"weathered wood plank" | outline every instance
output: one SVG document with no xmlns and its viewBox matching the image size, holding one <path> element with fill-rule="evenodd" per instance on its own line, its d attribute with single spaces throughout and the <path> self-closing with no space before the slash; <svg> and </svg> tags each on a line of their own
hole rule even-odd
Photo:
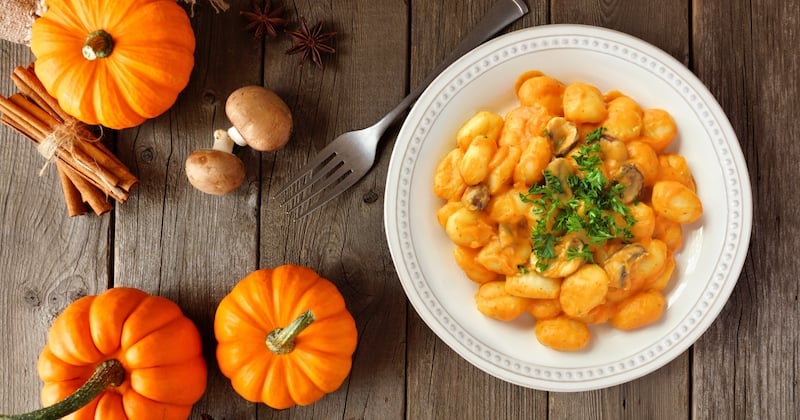
<svg viewBox="0 0 800 420">
<path fill-rule="evenodd" d="M 662 49 L 687 66 L 689 63 L 690 32 L 689 9 L 689 0 L 670 0 L 662 2 L 644 2 L 608 1 L 600 2 L 584 0 L 576 0 L 567 2 L 552 2 L 550 13 L 552 24 L 582 24 L 600 26 L 624 32 L 637 37 Z"/>
<path fill-rule="evenodd" d="M 240 86 L 261 83 L 262 50 L 260 41 L 244 30 L 239 10 L 252 7 L 249 1 L 233 2 L 230 10 L 217 15 L 206 2 L 198 2 L 192 22 L 197 41 L 195 67 L 189 84 L 171 110 L 159 117 L 122 133 L 118 144 L 120 157 L 131 166 L 141 179 L 140 184 L 127 203 L 118 209 L 115 226 L 114 286 L 133 286 L 174 300 L 196 324 L 201 334 L 209 372 L 208 391 L 194 409 L 193 419 L 207 413 L 216 419 L 229 418 L 255 418 L 256 407 L 236 395 L 227 379 L 223 377 L 216 366 L 213 321 L 216 305 L 238 280 L 258 266 L 259 154 L 248 148 L 236 148 L 235 152 L 245 163 L 246 177 L 244 185 L 231 194 L 219 197 L 203 194 L 189 184 L 184 171 L 185 160 L 193 150 L 211 147 L 213 130 L 230 126 L 223 108 L 228 95 Z"/>
<path fill-rule="evenodd" d="M 29 141 L 3 125 L 0 130 L 0 193 L 3 202 L 0 209 L 0 288 L 0 328 L 3 332 L 5 344 L 0 349 L 0 413 L 20 413 L 40 408 L 39 393 L 41 386 L 36 369 L 37 358 L 47 339 L 47 332 L 53 320 L 64 308 L 77 298 L 104 290 L 109 281 L 108 252 L 108 233 L 110 214 L 99 217 L 92 215 L 68 218 L 61 188 L 54 166 L 49 166 L 42 177 L 37 175 L 45 162 Z M 0 94 L 7 96 L 17 91 L 9 77 L 15 66 L 29 64 L 33 59 L 27 47 L 0 41 Z"/>
<path fill-rule="evenodd" d="M 693 57 L 694 71 L 716 97 L 727 114 L 738 136 L 749 170 L 753 189 L 754 219 L 749 256 L 730 301 L 718 319 L 694 347 L 694 413 L 697 418 L 799 418 L 798 379 L 800 375 L 800 331 L 800 307 L 798 301 L 796 242 L 800 212 L 795 204 L 800 198 L 795 179 L 800 148 L 794 140 L 800 133 L 800 126 L 793 114 L 800 104 L 797 93 L 800 89 L 795 69 L 800 68 L 800 37 L 796 29 L 800 23 L 800 8 L 796 2 L 755 1 L 751 2 L 704 1 L 695 3 Z"/>
<path fill-rule="evenodd" d="M 558 419 L 585 418 L 682 418 L 689 415 L 689 360 L 687 352 L 654 373 L 628 383 L 606 389 L 580 393 L 555 393 L 550 395 L 550 417 Z M 587 1 L 553 2 L 551 8 L 552 23 L 576 23 L 600 26 L 621 31 L 640 38 L 664 50 L 683 63 L 688 65 L 690 28 L 687 0 L 671 0 L 666 2 L 625 2 L 619 1 L 603 2 Z M 620 80 L 620 90 L 624 90 L 624 80 Z"/>
<path fill-rule="evenodd" d="M 497 379 L 477 369 L 455 353 L 430 330 L 413 310 L 409 308 L 407 391 L 407 418 L 416 419 L 459 418 L 468 419 L 507 418 L 546 418 L 547 398 L 545 393 L 513 385 Z M 494 4 L 494 0 L 470 1 L 468 6 L 459 2 L 437 1 L 422 1 L 412 2 L 411 63 L 411 80 L 413 85 L 426 77 L 428 72 L 438 65 L 467 32 L 487 11 Z M 530 12 L 505 31 L 546 23 L 547 15 L 546 1 L 528 1 Z"/>
<path fill-rule="evenodd" d="M 303 264 L 313 268 L 338 286 L 356 320 L 359 334 L 359 346 L 354 357 L 351 374 L 341 388 L 310 407 L 301 407 L 279 412 L 260 406 L 258 418 L 402 418 L 404 407 L 404 389 L 406 301 L 392 265 L 383 229 L 383 187 L 395 128 L 386 133 L 373 169 L 358 183 L 325 207 L 301 220 L 292 221 L 270 196 L 313 155 L 342 132 L 372 125 L 401 100 L 405 91 L 407 76 L 408 5 L 403 1 L 336 0 L 286 2 L 292 21 L 304 15 L 310 25 L 323 20 L 325 31 L 337 31 L 334 44 L 338 54 L 326 57 L 324 70 L 309 64 L 298 67 L 299 56 L 286 56 L 287 41 L 268 44 L 264 62 L 264 80 L 288 102 L 295 119 L 295 131 L 289 144 L 282 150 L 262 155 L 262 175 L 260 265 L 265 266 L 287 263 Z"/>
</svg>

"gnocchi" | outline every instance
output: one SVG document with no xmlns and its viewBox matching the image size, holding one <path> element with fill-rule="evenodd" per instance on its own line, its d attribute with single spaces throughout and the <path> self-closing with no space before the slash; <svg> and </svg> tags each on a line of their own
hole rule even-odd
<svg viewBox="0 0 800 420">
<path fill-rule="evenodd" d="M 507 292 L 503 281 L 493 281 L 482 284 L 479 288 L 475 296 L 476 305 L 478 310 L 488 317 L 504 321 L 510 321 L 515 319 L 527 311 L 530 304 L 529 299 L 513 295 Z"/>
<path fill-rule="evenodd" d="M 617 89 L 603 93 L 598 87 L 580 81 L 566 83 L 533 69 L 520 75 L 514 86 L 519 105 L 502 115 L 489 110 L 478 111 L 456 131 L 454 147 L 440 160 L 433 177 L 433 193 L 443 201 L 436 214 L 437 221 L 453 244 L 453 259 L 477 289 L 474 297 L 477 310 L 487 317 L 507 322 L 527 315 L 536 321 L 533 333 L 542 345 L 558 351 L 576 351 L 586 348 L 593 337 L 589 325 L 606 323 L 620 330 L 629 331 L 655 323 L 662 317 L 668 303 L 664 294 L 677 267 L 675 255 L 682 247 L 684 225 L 698 221 L 704 211 L 687 159 L 668 150 L 678 134 L 678 126 L 667 110 L 645 107 Z"/>
<path fill-rule="evenodd" d="M 551 77 L 544 75 L 528 78 L 520 86 L 517 91 L 517 95 L 522 106 L 538 106 L 543 108 L 548 111 L 551 115 L 558 116 L 562 114 L 563 107 L 564 85 L 559 81 Z"/>
<path fill-rule="evenodd" d="M 590 332 L 586 324 L 578 320 L 562 315 L 554 318 L 538 321 L 535 327 L 535 333 L 538 340 L 543 344 L 553 349 L 563 351 L 574 351 L 582 349 L 589 343 L 590 337 Z"/>
<path fill-rule="evenodd" d="M 599 89 L 593 86 L 581 82 L 577 82 L 566 86 L 563 96 L 563 113 L 566 119 L 578 123 L 598 123 L 606 119 L 608 113 L 607 109 L 607 105 Z"/>
<path fill-rule="evenodd" d="M 638 138 L 640 135 L 643 123 L 642 122 L 643 111 L 637 103 L 627 96 L 622 95 L 614 98 L 607 104 L 608 114 L 606 119 L 601 122 L 601 125 L 605 127 L 609 135 L 615 138 L 626 142 Z"/>
<path fill-rule="evenodd" d="M 659 215 L 679 224 L 687 224 L 696 221 L 702 214 L 702 204 L 698 196 L 688 186 L 676 181 L 659 181 L 653 186 L 652 195 L 652 205 L 654 209 Z"/>
<path fill-rule="evenodd" d="M 574 273 L 566 277 L 561 284 L 561 291 L 559 299 L 563 312 L 568 316 L 577 318 L 585 316 L 593 309 L 599 305 L 605 303 L 607 293 L 609 286 L 609 280 L 605 270 L 595 264 L 589 264 L 584 266 Z"/>
<path fill-rule="evenodd" d="M 472 140 L 459 163 L 459 170 L 462 178 L 467 185 L 476 185 L 486 179 L 490 171 L 490 163 L 497 149 L 497 143 L 490 137 L 482 135 L 478 135 Z"/>
<path fill-rule="evenodd" d="M 670 144 L 677 134 L 677 127 L 671 116 L 667 111 L 660 109 L 645 109 L 642 116 L 641 140 L 649 145 L 658 153 L 663 152 Z"/>
<path fill-rule="evenodd" d="M 458 145 L 461 150 L 466 151 L 473 139 L 479 136 L 489 138 L 492 142 L 496 142 L 501 132 L 504 123 L 503 119 L 500 115 L 486 111 L 480 111 L 463 125 L 456 134 L 456 140 Z"/>
<path fill-rule="evenodd" d="M 652 323 L 658 320 L 661 316 L 666 305 L 666 300 L 662 293 L 656 290 L 650 290 L 632 296 L 620 303 L 617 312 L 611 317 L 610 322 L 614 327 L 623 330 L 632 330 Z"/>
</svg>

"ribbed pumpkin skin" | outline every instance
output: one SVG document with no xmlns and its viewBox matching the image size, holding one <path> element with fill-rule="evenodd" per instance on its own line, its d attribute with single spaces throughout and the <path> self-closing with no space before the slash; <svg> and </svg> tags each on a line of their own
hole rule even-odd
<svg viewBox="0 0 800 420">
<path fill-rule="evenodd" d="M 161 114 L 171 107 L 187 84 L 194 64 L 195 37 L 187 14 L 174 0 L 48 0 L 48 11 L 35 21 L 32 28 L 31 49 L 36 58 L 34 71 L 48 91 L 68 114 L 88 124 L 99 124 L 116 129 L 132 127 Z M 114 41 L 114 49 L 108 57 L 89 60 L 83 57 L 82 50 L 87 34 L 102 28 L 111 35 Z"/>
<path fill-rule="evenodd" d="M 252 272 L 238 283 L 220 303 L 215 316 L 215 334 L 218 342 L 217 355 L 218 364 L 223 374 L 231 380 L 234 391 L 250 402 L 262 402 L 274 408 L 281 409 L 296 405 L 308 405 L 339 388 L 349 373 L 357 341 L 357 332 L 354 320 L 346 308 L 344 300 L 335 285 L 309 268 L 291 265 L 285 265 L 272 269 L 263 269 Z M 308 308 L 314 313 L 316 320 L 296 337 L 295 347 L 289 354 L 276 355 L 267 348 L 265 341 L 270 331 L 286 327 Z"/>
<path fill-rule="evenodd" d="M 126 379 L 120 386 L 108 389 L 86 406 L 66 418 L 71 420 L 88 419 L 188 419 L 193 403 L 200 399 L 206 389 L 207 369 L 202 354 L 200 336 L 195 326 L 172 301 L 131 288 L 114 288 L 96 296 L 86 296 L 70 304 L 55 320 L 48 333 L 48 341 L 39 358 L 37 370 L 44 384 L 41 394 L 42 406 L 49 406 L 61 400 L 79 388 L 92 374 L 96 366 L 104 360 L 118 359 L 126 369 Z"/>
</svg>

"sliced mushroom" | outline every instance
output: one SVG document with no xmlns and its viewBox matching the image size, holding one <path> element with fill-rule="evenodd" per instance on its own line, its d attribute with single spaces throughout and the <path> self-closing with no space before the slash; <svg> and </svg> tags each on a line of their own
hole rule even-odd
<svg viewBox="0 0 800 420">
<path fill-rule="evenodd" d="M 566 235 L 554 249 L 557 255 L 554 260 L 550 261 L 546 269 L 542 271 L 542 275 L 546 277 L 557 278 L 562 278 L 570 275 L 579 269 L 587 261 L 583 258 L 576 258 L 569 255 L 571 251 L 578 251 L 583 250 L 584 242 L 575 235 Z M 535 266 L 536 262 L 536 257 L 532 254 L 531 259 L 532 265 Z"/>
<path fill-rule="evenodd" d="M 628 244 L 620 249 L 609 257 L 602 266 L 609 277 L 611 287 L 615 287 L 621 289 L 626 289 L 630 287 L 629 276 L 636 268 L 642 257 L 646 255 L 646 250 L 641 244 Z"/>
<path fill-rule="evenodd" d="M 546 126 L 546 135 L 551 144 L 552 150 L 555 155 L 560 157 L 565 155 L 578 143 L 578 131 L 576 125 L 562 117 L 555 117 L 550 119 Z"/>
<path fill-rule="evenodd" d="M 605 132 L 601 135 L 601 139 L 608 141 L 622 141 L 620 140 L 614 136 L 607 134 Z"/>
<path fill-rule="evenodd" d="M 489 188 L 484 183 L 471 186 L 467 187 L 467 188 L 462 196 L 462 201 L 467 208 L 473 211 L 482 211 L 488 204 L 490 197 Z"/>
<path fill-rule="evenodd" d="M 643 175 L 635 165 L 631 163 L 627 163 L 620 166 L 613 179 L 614 184 L 621 184 L 625 186 L 621 196 L 621 201 L 626 204 L 633 202 L 637 198 L 643 187 L 644 179 Z"/>
<path fill-rule="evenodd" d="M 572 198 L 572 190 L 568 183 L 569 177 L 573 175 L 572 167 L 569 164 L 565 158 L 555 158 L 545 167 L 545 172 L 548 173 L 558 180 L 558 185 L 551 180 L 547 181 L 547 186 L 553 190 L 561 201 L 565 202 L 571 198 Z"/>
</svg>

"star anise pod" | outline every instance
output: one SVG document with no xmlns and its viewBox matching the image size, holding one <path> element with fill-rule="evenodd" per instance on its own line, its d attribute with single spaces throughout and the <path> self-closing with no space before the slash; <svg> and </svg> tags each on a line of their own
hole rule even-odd
<svg viewBox="0 0 800 420">
<path fill-rule="evenodd" d="M 264 8 L 260 8 L 256 0 L 253 0 L 253 12 L 243 11 L 239 13 L 249 22 L 245 27 L 246 31 L 255 29 L 254 37 L 258 39 L 262 38 L 266 34 L 272 38 L 276 38 L 278 34 L 277 30 L 287 25 L 287 20 L 282 18 L 285 11 L 285 7 L 281 6 L 272 9 L 271 0 L 265 0 Z"/>
<path fill-rule="evenodd" d="M 305 18 L 301 17 L 301 25 L 300 29 L 293 31 L 287 31 L 294 41 L 294 46 L 285 52 L 288 54 L 293 54 L 302 53 L 301 66 L 307 61 L 310 60 L 320 68 L 324 68 L 321 53 L 333 54 L 337 51 L 325 42 L 332 39 L 336 34 L 336 32 L 323 32 L 323 24 L 321 21 L 309 30 Z"/>
</svg>

